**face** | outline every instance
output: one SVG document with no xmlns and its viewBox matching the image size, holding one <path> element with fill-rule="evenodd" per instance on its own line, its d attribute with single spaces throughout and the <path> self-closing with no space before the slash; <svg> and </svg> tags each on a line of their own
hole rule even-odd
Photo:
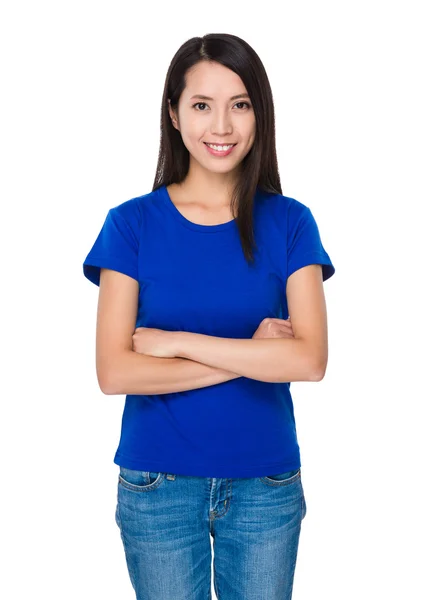
<svg viewBox="0 0 427 600">
<path fill-rule="evenodd" d="M 249 97 L 230 99 L 234 96 L 248 93 L 240 77 L 231 70 L 218 63 L 202 61 L 193 67 L 186 75 L 186 87 L 181 95 L 176 114 L 169 105 L 169 113 L 176 128 L 180 131 L 183 142 L 190 154 L 190 165 L 194 168 L 196 160 L 197 166 L 218 173 L 229 173 L 236 169 L 252 147 L 255 137 L 256 123 L 251 101 Z M 212 144 L 236 144 L 227 156 L 212 155 L 205 142 Z M 201 94 L 211 98 L 207 100 L 196 96 Z"/>
</svg>

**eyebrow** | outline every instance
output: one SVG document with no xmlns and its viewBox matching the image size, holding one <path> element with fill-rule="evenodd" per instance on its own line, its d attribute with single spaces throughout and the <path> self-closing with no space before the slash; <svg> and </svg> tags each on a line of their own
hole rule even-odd
<svg viewBox="0 0 427 600">
<path fill-rule="evenodd" d="M 199 98 L 199 99 L 208 100 L 214 100 L 214 98 L 199 94 L 195 94 L 197 95 L 193 95 L 190 99 Z M 230 100 L 233 100 L 241 98 L 249 98 L 249 95 L 246 93 L 242 93 L 244 94 L 239 94 L 231 97 Z"/>
</svg>

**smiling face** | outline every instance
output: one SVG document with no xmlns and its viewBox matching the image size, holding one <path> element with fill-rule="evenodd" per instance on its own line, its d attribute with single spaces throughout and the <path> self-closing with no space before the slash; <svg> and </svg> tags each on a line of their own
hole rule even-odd
<svg viewBox="0 0 427 600">
<path fill-rule="evenodd" d="M 169 113 L 176 128 L 180 131 L 183 142 L 190 154 L 190 171 L 202 169 L 213 173 L 229 175 L 236 170 L 253 145 L 255 137 L 256 123 L 251 101 L 240 77 L 233 71 L 216 62 L 201 61 L 186 73 L 186 86 L 181 95 L 176 113 L 169 107 Z M 236 144 L 231 151 L 225 155 L 209 151 L 206 142 L 213 144 Z"/>
</svg>

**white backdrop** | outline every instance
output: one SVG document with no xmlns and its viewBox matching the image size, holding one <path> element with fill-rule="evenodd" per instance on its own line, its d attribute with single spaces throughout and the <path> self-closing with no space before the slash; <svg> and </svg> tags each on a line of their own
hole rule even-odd
<svg viewBox="0 0 427 600">
<path fill-rule="evenodd" d="M 283 193 L 310 206 L 337 273 L 324 284 L 328 310 L 329 360 L 326 376 L 320 383 L 292 383 L 307 510 L 302 526 L 293 600 L 426 599 L 427 587 L 423 572 L 426 564 L 425 407 L 426 334 L 425 237 L 427 102 L 425 70 L 426 38 L 420 2 L 360 1 L 282 2 L 108 2 L 75 0 L 71 2 L 14 2 L 2 7 L 0 16 L 1 82 L 1 142 L 2 353 L 1 452 L 3 478 L 1 543 L 3 554 L 0 596 L 12 600 L 34 597 L 49 600 L 134 599 L 120 536 L 114 517 L 118 467 L 112 461 L 119 439 L 124 396 L 106 396 L 99 390 L 95 369 L 95 332 L 98 289 L 83 277 L 82 263 L 102 225 L 109 207 L 152 190 L 159 144 L 160 104 L 167 68 L 178 47 L 191 37 L 216 32 L 236 34 L 252 45 L 266 67 L 275 101 L 277 146 Z"/>
</svg>

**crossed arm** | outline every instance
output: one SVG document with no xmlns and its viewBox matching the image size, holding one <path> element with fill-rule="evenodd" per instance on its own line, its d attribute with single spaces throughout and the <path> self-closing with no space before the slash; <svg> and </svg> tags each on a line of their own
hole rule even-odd
<svg viewBox="0 0 427 600">
<path fill-rule="evenodd" d="M 319 368 L 316 363 L 315 353 L 310 349 L 310 343 L 303 339 L 282 338 L 260 339 L 236 339 L 216 337 L 197 333 L 176 332 L 176 356 L 197 361 L 209 366 L 231 371 L 242 376 L 266 382 L 276 382 L 317 380 L 319 376 Z"/>
<path fill-rule="evenodd" d="M 321 265 L 309 265 L 296 271 L 288 278 L 286 292 L 288 308 L 295 338 L 249 339 L 224 338 L 189 332 L 170 332 L 170 358 L 137 354 L 123 337 L 120 352 L 106 352 L 105 348 L 111 347 L 111 339 L 120 335 L 112 330 L 115 324 L 124 318 L 123 305 L 117 297 L 124 293 L 113 278 L 105 277 L 105 294 L 100 295 L 98 310 L 97 345 L 97 371 L 100 387 L 106 394 L 159 394 L 203 387 L 242 376 L 266 382 L 318 381 L 323 378 L 327 363 L 327 322 Z M 129 318 L 129 323 L 135 322 L 136 304 L 133 313 Z M 108 326 L 103 325 L 107 320 L 108 311 Z"/>
</svg>

